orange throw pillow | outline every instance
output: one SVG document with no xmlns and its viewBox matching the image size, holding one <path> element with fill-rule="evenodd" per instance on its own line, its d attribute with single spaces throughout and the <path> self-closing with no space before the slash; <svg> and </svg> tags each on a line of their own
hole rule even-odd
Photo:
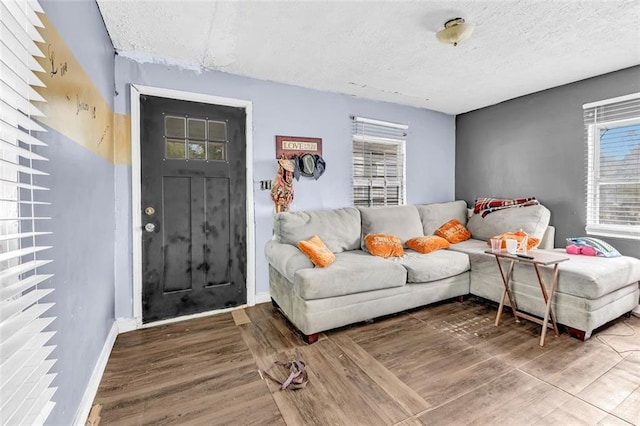
<svg viewBox="0 0 640 426">
<path fill-rule="evenodd" d="M 450 243 L 445 239 L 441 237 L 434 235 L 429 236 L 418 237 L 410 239 L 406 243 L 407 247 L 421 253 L 426 254 L 439 249 L 446 249 L 450 247 Z"/>
<path fill-rule="evenodd" d="M 396 236 L 388 234 L 369 234 L 364 238 L 365 245 L 370 254 L 382 257 L 399 257 L 404 255 L 404 251 L 401 240 Z"/>
<path fill-rule="evenodd" d="M 467 229 L 461 222 L 456 219 L 452 219 L 446 223 L 436 230 L 434 234 L 447 240 L 449 243 L 454 244 L 467 240 L 471 238 L 471 233 Z"/>
<path fill-rule="evenodd" d="M 501 247 L 506 249 L 506 239 L 516 239 L 519 245 L 527 235 L 524 231 L 520 230 L 515 232 L 506 232 L 497 236 L 496 236 L 491 239 L 501 239 L 502 241 Z M 527 242 L 527 250 L 531 250 L 537 247 L 540 243 L 540 239 L 533 237 L 529 236 Z M 487 244 L 490 245 L 490 241 L 488 241 Z"/>
<path fill-rule="evenodd" d="M 312 262 L 315 266 L 322 267 L 326 267 L 335 261 L 335 254 L 329 250 L 321 239 L 316 234 L 307 240 L 298 241 L 298 247 Z"/>
</svg>

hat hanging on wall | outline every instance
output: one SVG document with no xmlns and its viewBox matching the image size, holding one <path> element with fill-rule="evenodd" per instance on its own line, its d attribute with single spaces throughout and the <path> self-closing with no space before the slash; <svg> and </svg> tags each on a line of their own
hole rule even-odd
<svg viewBox="0 0 640 426">
<path fill-rule="evenodd" d="M 298 180 L 300 176 L 308 177 L 312 177 L 316 180 L 323 174 L 326 168 L 326 163 L 319 154 L 306 153 L 299 156 L 296 156 L 292 159 L 296 167 L 294 174 L 295 179 Z"/>
<path fill-rule="evenodd" d="M 313 173 L 316 165 L 316 161 L 314 155 L 309 153 L 306 153 L 299 157 L 299 162 L 300 172 L 302 176 L 309 177 L 313 177 Z"/>
</svg>

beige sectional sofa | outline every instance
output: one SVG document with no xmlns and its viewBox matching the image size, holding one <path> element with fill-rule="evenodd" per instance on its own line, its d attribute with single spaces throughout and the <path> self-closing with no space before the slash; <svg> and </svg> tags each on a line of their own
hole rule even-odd
<svg viewBox="0 0 640 426">
<path fill-rule="evenodd" d="M 508 209 L 491 213 L 484 218 L 476 214 L 467 220 L 468 210 L 464 200 L 446 203 L 376 208 L 347 208 L 319 211 L 277 213 L 274 224 L 274 239 L 267 244 L 265 252 L 269 265 L 270 295 L 283 313 L 303 334 L 305 340 L 312 343 L 319 332 L 471 293 L 495 301 L 500 301 L 503 287 L 494 256 L 485 254 L 487 239 L 499 233 L 521 229 L 542 241 L 539 249 L 553 249 L 553 228 L 549 227 L 550 212 L 542 205 Z M 595 328 L 630 311 L 639 303 L 640 260 L 628 257 L 608 259 L 572 255 L 572 261 L 561 263 L 557 293 L 554 297 L 554 309 L 558 322 L 572 328 L 579 337 L 587 338 Z M 422 254 L 405 248 L 404 257 L 384 258 L 373 256 L 364 250 L 363 237 L 371 233 L 384 233 L 396 235 L 403 241 L 422 235 L 431 235 L 444 223 L 454 218 L 466 225 L 473 237 L 448 249 Z M 519 309 L 540 316 L 544 307 L 535 275 L 530 264 L 517 264 L 514 272 L 513 289 Z M 326 268 L 316 268 L 297 247 L 298 241 L 309 238 L 317 234 L 336 256 L 336 261 Z"/>
</svg>

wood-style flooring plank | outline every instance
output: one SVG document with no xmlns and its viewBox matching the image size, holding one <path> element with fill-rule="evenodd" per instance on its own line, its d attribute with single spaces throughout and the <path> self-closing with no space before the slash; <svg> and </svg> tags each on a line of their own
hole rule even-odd
<svg viewBox="0 0 640 426">
<path fill-rule="evenodd" d="M 445 367 L 446 373 L 426 365 L 424 370 L 414 373 L 405 373 L 399 376 L 404 381 L 433 406 L 438 405 L 461 396 L 504 374 L 508 373 L 512 368 L 505 364 L 493 359 L 488 359 L 458 370 L 455 369 L 456 358 L 452 358 L 450 365 Z"/>
<path fill-rule="evenodd" d="M 523 320 L 520 325 L 514 322 L 513 326 L 507 328 L 497 327 L 495 328 L 503 328 L 501 334 L 477 343 L 474 347 L 485 352 L 499 360 L 514 367 L 518 367 L 525 364 L 546 353 L 556 346 L 564 344 L 562 339 L 571 339 L 566 335 L 560 336 L 559 340 L 549 336 L 544 347 L 539 346 L 539 336 L 540 332 L 539 327 L 531 328 L 522 323 L 528 322 Z"/>
<path fill-rule="evenodd" d="M 607 413 L 593 406 L 578 399 L 569 399 L 564 401 L 549 413 L 544 415 L 541 419 L 534 423 L 535 426 L 550 425 L 548 426 L 563 425 L 582 425 L 586 426 L 599 424 L 604 421 L 607 425 L 612 420 L 618 424 L 619 419 L 609 417 Z"/>
<path fill-rule="evenodd" d="M 632 316 L 630 318 L 622 317 L 599 329 L 596 335 L 598 340 L 622 354 L 636 353 L 640 353 L 640 317 Z"/>
<path fill-rule="evenodd" d="M 309 383 L 305 388 L 298 390 L 287 390 L 281 391 L 278 384 L 265 377 L 265 383 L 286 424 L 291 425 L 316 424 L 345 424 L 348 418 L 340 405 L 333 399 L 331 394 L 315 373 L 313 367 L 307 358 L 310 351 L 317 351 L 321 342 L 317 343 L 308 347 L 302 347 L 302 357 L 307 365 L 307 373 L 309 377 Z M 282 328 L 277 325 L 278 318 L 265 318 L 239 327 L 243 339 L 250 350 L 257 366 L 262 370 L 270 368 L 274 361 L 288 361 L 294 358 L 296 345 L 292 343 L 290 338 L 285 337 L 281 333 Z M 272 374 L 282 379 L 286 378 L 286 371 L 278 370 L 274 367 Z"/>
<path fill-rule="evenodd" d="M 473 419 L 481 417 L 485 418 L 500 411 L 501 407 L 508 404 L 519 393 L 529 391 L 536 384 L 532 379 L 515 370 L 514 370 L 490 382 L 475 390 L 426 412 L 418 417 L 424 425 L 446 425 L 471 423 Z"/>
<path fill-rule="evenodd" d="M 585 354 L 578 362 L 571 363 L 564 371 L 547 378 L 548 382 L 574 395 L 580 392 L 612 368 L 621 361 L 618 355 L 606 349 L 598 350 L 593 349 L 589 354 Z"/>
<path fill-rule="evenodd" d="M 276 405 L 266 390 L 266 385 L 259 377 L 254 369 L 251 369 L 251 380 L 225 386 L 220 388 L 205 385 L 195 386 L 187 392 L 183 392 L 176 394 L 169 394 L 147 401 L 144 412 L 143 423 L 152 425 L 163 424 L 209 424 L 224 425 L 237 423 L 258 425 L 285 424 Z M 251 410 L 240 413 L 237 409 L 250 406 Z"/>
<path fill-rule="evenodd" d="M 471 306 L 469 301 L 459 302 L 455 299 L 434 304 L 424 307 L 409 311 L 409 315 L 422 321 L 427 324 L 444 317 L 457 315 L 462 313 L 466 313 Z"/>
<path fill-rule="evenodd" d="M 333 399 L 345 415 L 344 424 L 393 424 L 409 416 L 397 403 L 393 397 L 389 395 L 376 383 L 331 340 L 327 339 L 301 349 L 302 355 L 315 375 L 316 380 L 321 382 L 328 393 L 325 398 Z"/>
<path fill-rule="evenodd" d="M 636 425 L 640 425 L 640 387 L 634 390 L 628 397 L 612 410 L 612 414 L 632 424 Z"/>
<path fill-rule="evenodd" d="M 375 344 L 376 341 L 383 340 L 387 336 L 401 332 L 406 333 L 413 330 L 426 328 L 424 322 L 409 315 L 404 314 L 402 315 L 394 315 L 379 319 L 376 319 L 367 323 L 360 323 L 343 329 L 344 333 L 350 337 L 356 342 L 366 342 L 369 344 Z M 336 333 L 334 331 L 329 333 Z"/>
<path fill-rule="evenodd" d="M 420 421 L 418 417 L 410 417 L 392 426 L 424 426 L 424 424 Z"/>
<path fill-rule="evenodd" d="M 424 326 L 420 326 L 388 334 L 384 337 L 365 340 L 353 338 L 353 340 L 385 366 L 394 372 L 421 367 L 425 360 L 435 360 L 447 357 L 451 358 L 455 354 L 469 348 L 468 344 L 452 338 L 444 333 Z"/>
<path fill-rule="evenodd" d="M 580 392 L 612 368 L 622 360 L 621 356 L 596 340 L 576 343 L 570 342 L 566 345 L 552 350 L 524 365 L 519 368 L 540 379 L 548 382 L 574 395 Z"/>
<path fill-rule="evenodd" d="M 254 306 L 245 308 L 246 314 L 252 321 L 256 321 L 261 319 L 274 317 L 278 309 L 270 303 L 264 303 L 258 304 Z"/>
<path fill-rule="evenodd" d="M 323 341 L 301 349 L 301 356 L 306 363 L 309 382 L 305 389 L 294 391 L 280 391 L 274 386 L 270 386 L 274 398 L 287 424 L 291 425 L 300 424 L 350 424 L 353 414 L 357 415 L 362 408 L 360 404 L 351 405 L 347 400 L 353 395 L 335 390 L 341 388 L 339 382 L 336 386 L 334 375 L 330 371 L 325 373 L 326 365 L 319 361 L 318 355 L 322 350 L 321 346 L 327 342 Z M 283 352 L 275 357 L 283 361 L 292 357 L 290 353 Z"/>
<path fill-rule="evenodd" d="M 425 425 L 466 424 L 482 425 L 487 424 L 505 424 L 509 425 L 528 424 L 544 415 L 571 397 L 551 386 L 517 370 L 513 370 L 465 394 L 421 415 L 420 419 Z"/>
<path fill-rule="evenodd" d="M 636 425 L 636 426 L 640 423 L 630 423 L 623 420 L 613 415 L 609 414 L 608 414 L 596 425 L 601 426 L 632 426 Z"/>
<path fill-rule="evenodd" d="M 430 404 L 428 403 L 412 389 L 394 375 L 368 353 L 347 336 L 338 336 L 333 338 L 340 348 L 349 357 L 377 384 L 385 390 L 390 396 L 394 397 L 397 402 L 409 415 L 418 414 L 430 408 Z"/>
<path fill-rule="evenodd" d="M 251 322 L 251 320 L 247 314 L 245 309 L 239 309 L 231 312 L 235 325 L 241 325 L 246 324 Z"/>
<path fill-rule="evenodd" d="M 630 357 L 624 359 L 589 385 L 583 390 L 577 394 L 577 396 L 597 407 L 609 412 L 613 410 L 632 394 L 636 389 L 640 388 L 640 354 L 637 359 Z"/>
</svg>

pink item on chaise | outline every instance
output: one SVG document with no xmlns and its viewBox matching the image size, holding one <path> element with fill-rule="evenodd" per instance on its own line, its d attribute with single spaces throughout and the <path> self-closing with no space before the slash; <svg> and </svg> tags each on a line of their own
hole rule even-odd
<svg viewBox="0 0 640 426">
<path fill-rule="evenodd" d="M 581 254 L 581 247 L 573 244 L 566 246 L 566 253 L 571 254 Z"/>
<path fill-rule="evenodd" d="M 597 256 L 597 252 L 593 247 L 587 246 L 580 246 L 573 244 L 571 244 L 566 247 L 566 253 L 570 254 L 590 256 Z"/>
</svg>

